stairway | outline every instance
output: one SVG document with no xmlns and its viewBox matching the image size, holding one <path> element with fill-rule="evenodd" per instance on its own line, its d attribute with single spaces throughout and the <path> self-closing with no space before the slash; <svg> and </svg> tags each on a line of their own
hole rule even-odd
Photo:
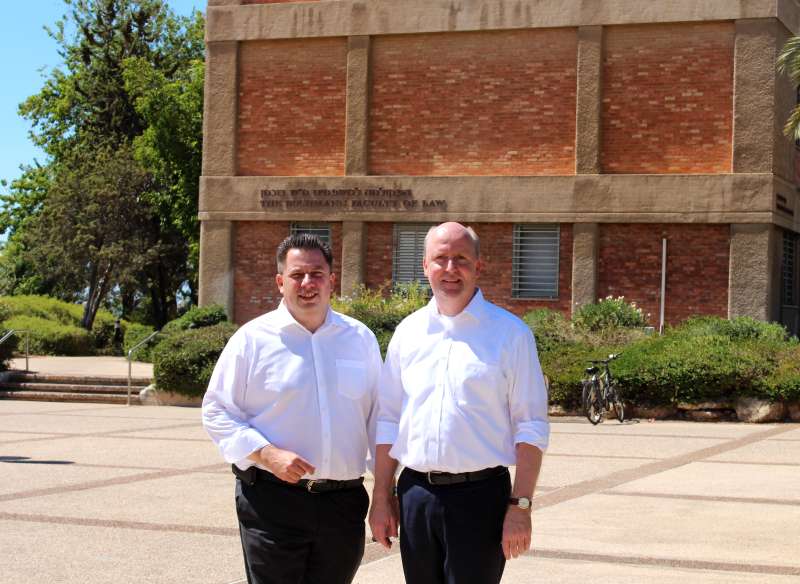
<svg viewBox="0 0 800 584">
<path fill-rule="evenodd" d="M 8 399 L 38 401 L 69 402 L 123 404 L 127 403 L 127 378 L 120 377 L 48 375 L 19 372 L 10 372 L 0 377 L 0 399 Z M 148 378 L 132 378 L 131 383 L 131 404 L 139 405 L 139 392 L 153 381 Z"/>
</svg>

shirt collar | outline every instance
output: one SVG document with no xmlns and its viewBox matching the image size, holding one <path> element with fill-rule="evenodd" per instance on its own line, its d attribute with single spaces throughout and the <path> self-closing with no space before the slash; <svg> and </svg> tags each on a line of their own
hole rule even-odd
<svg viewBox="0 0 800 584">
<path fill-rule="evenodd" d="M 432 319 L 452 318 L 459 318 L 465 315 L 475 320 L 480 321 L 485 312 L 487 302 L 482 295 L 482 291 L 478 288 L 467 306 L 458 314 L 453 317 L 447 317 L 439 312 L 435 296 L 433 296 L 428 304 L 429 314 Z"/>
<path fill-rule="evenodd" d="M 279 328 L 284 329 L 294 326 L 298 326 L 304 330 L 307 330 L 291 315 L 283 299 L 280 303 L 275 312 L 275 319 L 276 324 Z M 330 325 L 341 327 L 345 326 L 344 320 L 341 315 L 333 311 L 329 306 L 327 310 L 326 317 L 323 323 L 317 331 L 321 330 Z"/>
</svg>

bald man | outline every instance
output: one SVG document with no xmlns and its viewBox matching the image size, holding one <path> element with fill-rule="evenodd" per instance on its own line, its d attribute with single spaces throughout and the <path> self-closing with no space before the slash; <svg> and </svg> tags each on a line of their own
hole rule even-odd
<svg viewBox="0 0 800 584">
<path fill-rule="evenodd" d="M 375 482 L 370 520 L 373 536 L 388 549 L 400 530 L 400 548 L 406 581 L 415 584 L 499 584 L 506 561 L 530 549 L 532 526 L 531 501 L 549 434 L 546 390 L 532 332 L 519 318 L 485 300 L 476 284 L 482 268 L 478 234 L 458 223 L 445 223 L 431 229 L 426 236 L 423 266 L 434 296 L 429 304 L 400 323 L 389 346 L 379 388 Z M 398 464 L 404 467 L 397 483 L 397 500 L 393 499 L 394 478 Z M 512 487 L 508 466 L 517 466 Z"/>
</svg>

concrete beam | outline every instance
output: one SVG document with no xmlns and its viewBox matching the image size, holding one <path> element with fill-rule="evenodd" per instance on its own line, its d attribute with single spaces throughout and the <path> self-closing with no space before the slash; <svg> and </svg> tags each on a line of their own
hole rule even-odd
<svg viewBox="0 0 800 584">
<path fill-rule="evenodd" d="M 341 277 L 341 291 L 343 295 L 351 295 L 364 281 L 364 260 L 367 241 L 365 223 L 360 221 L 342 221 L 342 254 Z"/>
<path fill-rule="evenodd" d="M 347 72 L 346 115 L 345 170 L 345 175 L 366 175 L 368 171 L 368 123 L 369 93 L 369 57 L 370 39 L 366 36 L 357 36 L 348 38 Z"/>
<path fill-rule="evenodd" d="M 716 175 L 592 175 L 541 177 L 464 176 L 452 177 L 365 176 L 337 177 L 201 177 L 200 219 L 253 220 L 364 221 L 482 221 L 595 223 L 600 222 L 759 223 L 773 221 L 775 180 L 772 174 Z M 269 202 L 278 201 L 278 206 L 261 207 L 261 193 L 263 189 L 284 191 L 268 198 Z M 312 195 L 318 189 L 346 190 L 359 189 L 359 193 L 343 196 L 330 192 Z M 379 195 L 378 189 L 412 191 L 408 196 Z M 350 206 L 350 200 L 379 201 L 378 206 Z M 308 189 L 308 195 L 290 193 L 298 189 Z M 329 203 L 344 200 L 343 205 Z"/>
<path fill-rule="evenodd" d="M 599 245 L 599 231 L 597 223 L 575 223 L 573 227 L 573 247 L 572 270 L 572 301 L 571 308 L 573 312 L 582 305 L 597 302 L 597 257 Z"/>
<path fill-rule="evenodd" d="M 754 18 L 779 18 L 790 31 L 800 31 L 800 7 L 791 0 L 671 0 L 667 2 L 644 2 L 640 0 L 590 1 L 580 0 L 430 0 L 341 0 L 336 2 L 284 3 L 241 6 L 209 5 L 207 12 L 208 40 L 221 41 L 317 37 L 427 33 L 548 27 L 570 27 L 657 23 L 718 21 Z"/>
<path fill-rule="evenodd" d="M 575 162 L 576 174 L 597 174 L 601 173 L 600 162 L 601 115 L 602 95 L 602 48 L 603 28 L 599 26 L 585 26 L 578 29 L 577 92 L 576 123 L 576 157 Z"/>
<path fill-rule="evenodd" d="M 200 245 L 199 302 L 201 306 L 212 304 L 220 304 L 224 306 L 229 319 L 233 319 L 234 301 L 233 234 L 233 224 L 229 221 L 205 220 L 201 222 Z"/>
<path fill-rule="evenodd" d="M 777 286 L 775 265 L 778 261 L 777 247 L 778 231 L 773 225 L 731 224 L 728 317 L 748 316 L 761 320 L 774 320 L 777 316 L 777 305 L 773 296 Z"/>
</svg>

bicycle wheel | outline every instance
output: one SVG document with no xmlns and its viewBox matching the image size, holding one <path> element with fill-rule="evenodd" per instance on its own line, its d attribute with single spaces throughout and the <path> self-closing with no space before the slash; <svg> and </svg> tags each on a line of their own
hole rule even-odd
<svg viewBox="0 0 800 584">
<path fill-rule="evenodd" d="M 609 386 L 608 395 L 608 399 L 610 403 L 613 403 L 614 410 L 617 418 L 620 423 L 624 423 L 624 405 L 620 395 L 615 385 Z"/>
<path fill-rule="evenodd" d="M 600 404 L 599 387 L 596 382 L 588 380 L 584 380 L 582 390 L 582 402 L 584 413 L 589 421 L 594 425 L 600 422 L 602 415 L 602 409 Z"/>
</svg>

